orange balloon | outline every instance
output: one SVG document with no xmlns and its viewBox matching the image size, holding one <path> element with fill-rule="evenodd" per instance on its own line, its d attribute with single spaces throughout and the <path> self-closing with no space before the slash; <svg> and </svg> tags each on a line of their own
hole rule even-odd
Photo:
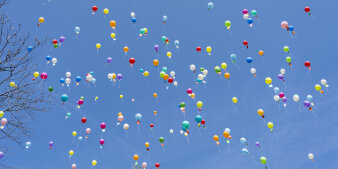
<svg viewBox="0 0 338 169">
<path fill-rule="evenodd" d="M 110 25 L 114 30 L 116 26 L 116 21 L 112 20 L 110 21 Z"/>
<path fill-rule="evenodd" d="M 153 97 L 157 98 L 155 97 L 157 97 L 157 93 L 153 93 Z"/>
<path fill-rule="evenodd" d="M 219 139 L 218 135 L 214 135 L 213 138 L 215 142 L 216 140 L 216 143 Z"/>
<path fill-rule="evenodd" d="M 139 158 L 139 157 L 136 153 L 133 157 L 133 158 L 136 162 Z"/>
<path fill-rule="evenodd" d="M 262 56 L 263 54 L 264 56 L 264 52 L 261 50 L 257 53 Z"/>
<path fill-rule="evenodd" d="M 167 75 L 166 73 L 163 77 L 164 80 L 167 80 L 169 77 L 168 73 Z"/>
<path fill-rule="evenodd" d="M 153 65 L 156 66 L 160 65 L 159 64 L 159 60 L 155 59 L 153 61 Z"/>
<path fill-rule="evenodd" d="M 124 52 L 128 52 L 129 50 L 129 49 L 126 45 L 123 49 Z"/>
<path fill-rule="evenodd" d="M 227 138 L 229 137 L 229 132 L 228 131 L 224 131 L 223 134 L 224 137 Z"/>
<path fill-rule="evenodd" d="M 258 115 L 263 116 L 264 115 L 264 111 L 261 109 L 260 109 L 257 111 Z"/>
<path fill-rule="evenodd" d="M 225 78 L 228 79 L 230 78 L 230 73 L 226 72 L 224 75 Z"/>
</svg>

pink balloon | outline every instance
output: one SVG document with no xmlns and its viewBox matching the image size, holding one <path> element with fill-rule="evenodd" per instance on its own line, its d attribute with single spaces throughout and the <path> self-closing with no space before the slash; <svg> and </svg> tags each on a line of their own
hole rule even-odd
<svg viewBox="0 0 338 169">
<path fill-rule="evenodd" d="M 7 124 L 7 119 L 6 118 L 2 118 L 1 121 L 1 123 L 3 126 Z"/>
<path fill-rule="evenodd" d="M 243 9 L 243 14 L 247 14 L 248 12 L 248 10 L 247 9 Z"/>
<path fill-rule="evenodd" d="M 123 116 L 118 116 L 118 121 L 121 122 L 123 121 Z"/>
<path fill-rule="evenodd" d="M 87 134 L 91 133 L 91 129 L 89 128 L 86 129 L 86 134 Z"/>
<path fill-rule="evenodd" d="M 104 139 L 100 139 L 100 145 L 103 145 L 105 143 Z"/>
<path fill-rule="evenodd" d="M 187 94 L 190 94 L 194 91 L 190 88 L 187 89 Z"/>
<path fill-rule="evenodd" d="M 101 129 L 105 129 L 106 127 L 106 125 L 103 121 L 100 125 Z"/>
<path fill-rule="evenodd" d="M 74 169 L 78 166 L 76 164 L 72 164 L 72 169 Z"/>
<path fill-rule="evenodd" d="M 47 79 L 48 75 L 46 72 L 42 72 L 40 75 L 41 79 Z"/>
<path fill-rule="evenodd" d="M 145 162 L 144 163 L 143 161 L 142 166 L 144 169 L 147 167 L 147 163 Z"/>
<path fill-rule="evenodd" d="M 288 27 L 288 22 L 287 21 L 283 21 L 281 22 L 281 26 L 283 29 L 287 29 Z"/>
<path fill-rule="evenodd" d="M 81 99 L 80 99 L 77 101 L 78 105 L 81 105 L 85 102 Z"/>
</svg>

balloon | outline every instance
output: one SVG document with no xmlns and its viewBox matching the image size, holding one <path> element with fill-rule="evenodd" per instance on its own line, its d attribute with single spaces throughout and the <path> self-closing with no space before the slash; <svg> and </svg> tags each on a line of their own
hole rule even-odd
<svg viewBox="0 0 338 169">
<path fill-rule="evenodd" d="M 259 114 L 257 115 L 263 116 L 264 114 L 264 113 L 263 109 L 258 109 L 257 113 Z"/>
<path fill-rule="evenodd" d="M 243 45 L 247 47 L 248 49 L 248 42 L 249 41 L 245 40 L 243 41 Z"/>
<path fill-rule="evenodd" d="M 214 6 L 215 5 L 211 2 L 209 2 L 208 5 L 208 10 L 210 11 Z"/>
<path fill-rule="evenodd" d="M 195 67 L 196 68 L 194 64 L 191 64 L 190 66 L 190 70 L 193 71 L 195 71 Z"/>
<path fill-rule="evenodd" d="M 245 148 L 243 148 L 242 151 L 244 154 L 248 154 L 249 153 L 247 149 Z"/>
<path fill-rule="evenodd" d="M 269 77 L 268 76 L 265 80 L 265 83 L 269 85 L 272 83 L 272 79 Z"/>
<path fill-rule="evenodd" d="M 125 130 L 129 129 L 129 124 L 125 123 L 123 126 L 123 127 Z"/>
<path fill-rule="evenodd" d="M 268 126 L 269 129 L 272 129 L 274 125 L 273 124 L 272 122 L 268 122 L 267 126 Z"/>
<path fill-rule="evenodd" d="M 197 103 L 197 107 L 201 108 L 203 106 L 203 102 L 202 101 L 198 101 Z"/>
<path fill-rule="evenodd" d="M 61 101 L 66 102 L 68 99 L 68 95 L 67 94 L 63 94 L 62 96 L 61 94 Z"/>
<path fill-rule="evenodd" d="M 251 27 L 253 25 L 251 24 L 255 21 L 251 18 L 249 18 L 248 17 L 247 22 Z"/>
<path fill-rule="evenodd" d="M 195 120 L 198 124 L 199 123 L 202 121 L 202 117 L 200 115 L 196 115 Z"/>
<path fill-rule="evenodd" d="M 172 71 L 170 72 L 170 76 L 175 77 L 175 73 L 176 72 Z"/>
<path fill-rule="evenodd" d="M 101 147 L 105 142 L 104 139 L 100 139 L 99 144 L 100 142 Z"/>
<path fill-rule="evenodd" d="M 287 21 L 283 21 L 281 22 L 281 26 L 283 29 L 287 29 L 288 27 L 288 22 Z"/>
<path fill-rule="evenodd" d="M 106 125 L 103 121 L 100 125 L 101 130 L 102 129 L 105 129 L 106 127 Z"/>
<path fill-rule="evenodd" d="M 137 15 L 133 12 L 131 12 L 131 17 L 135 17 Z"/>
<path fill-rule="evenodd" d="M 225 20 L 225 26 L 228 28 L 226 29 L 230 29 L 231 23 L 228 19 L 226 22 Z"/>
<path fill-rule="evenodd" d="M 327 80 L 326 79 L 322 79 L 321 82 L 321 84 L 327 87 L 328 87 L 327 82 Z"/>
<path fill-rule="evenodd" d="M 231 135 L 230 134 L 229 131 L 224 131 L 223 134 L 224 137 L 227 138 Z"/>
<path fill-rule="evenodd" d="M 169 130 L 170 134 L 173 134 L 174 130 L 172 129 Z"/>
<path fill-rule="evenodd" d="M 73 136 L 76 136 L 77 134 L 76 130 L 75 132 L 74 130 L 72 133 Z"/>
<path fill-rule="evenodd" d="M 162 137 L 160 137 L 159 140 L 160 143 L 163 143 L 164 142 L 164 138 Z"/>
<path fill-rule="evenodd" d="M 71 157 L 74 153 L 74 151 L 72 150 L 71 151 L 70 149 L 69 154 Z"/>
<path fill-rule="evenodd" d="M 236 54 L 232 54 L 231 53 L 230 58 L 232 61 L 232 63 L 235 63 L 237 58 L 237 55 Z"/>
<path fill-rule="evenodd" d="M 167 16 L 163 16 L 162 20 L 163 18 L 163 23 L 165 23 L 167 19 Z"/>
<path fill-rule="evenodd" d="M 129 62 L 131 65 L 131 66 L 135 63 L 135 59 L 134 58 L 130 58 L 129 61 Z"/>
<path fill-rule="evenodd" d="M 142 119 L 142 115 L 139 113 L 138 112 L 135 116 L 135 118 L 137 121 L 141 121 Z"/>
<path fill-rule="evenodd" d="M 299 98 L 300 99 L 298 94 L 294 94 L 293 96 L 293 100 L 296 102 L 299 102 Z"/>
<path fill-rule="evenodd" d="M 279 91 L 280 91 L 278 87 L 276 87 L 272 90 L 274 90 L 274 93 L 279 93 Z"/>
<path fill-rule="evenodd" d="M 253 59 L 251 57 L 247 57 L 246 61 L 248 62 L 246 63 L 252 63 Z"/>
<path fill-rule="evenodd" d="M 26 147 L 27 149 L 31 146 L 31 142 L 27 141 L 26 143 Z"/>
<path fill-rule="evenodd" d="M 227 79 L 231 78 L 230 77 L 230 73 L 226 72 L 225 74 L 224 72 L 224 77 Z"/>
<path fill-rule="evenodd" d="M 281 69 L 280 72 L 283 76 L 284 75 L 286 71 L 285 69 Z"/>
<path fill-rule="evenodd" d="M 312 102 L 313 98 L 313 96 L 311 95 L 307 95 L 307 100 L 311 102 Z"/>
<path fill-rule="evenodd" d="M 243 19 L 247 20 L 249 18 L 249 14 L 244 14 L 243 17 Z"/>
<path fill-rule="evenodd" d="M 93 6 L 92 9 L 95 13 L 98 9 L 98 7 L 97 6 Z"/>
<path fill-rule="evenodd" d="M 91 130 L 90 128 L 86 128 L 86 134 L 90 134 Z"/>
<path fill-rule="evenodd" d="M 175 39 L 174 44 L 176 47 L 177 48 L 179 48 L 179 42 L 180 41 L 176 40 Z"/>
<path fill-rule="evenodd" d="M 190 88 L 187 89 L 187 94 L 192 94 L 193 90 Z"/>
<path fill-rule="evenodd" d="M 149 146 L 149 142 L 146 142 L 145 145 L 146 148 L 150 147 Z"/>
<path fill-rule="evenodd" d="M 153 61 L 153 65 L 157 67 L 159 63 L 159 60 L 155 59 Z"/>
<path fill-rule="evenodd" d="M 76 33 L 77 34 L 81 33 L 80 32 L 80 27 L 75 27 L 74 30 Z"/>
<path fill-rule="evenodd" d="M 66 38 L 63 36 L 62 35 L 59 39 L 60 43 L 61 43 L 65 42 Z"/>
<path fill-rule="evenodd" d="M 182 108 L 183 108 L 187 105 L 183 102 L 182 102 L 178 105 Z"/>
<path fill-rule="evenodd" d="M 289 47 L 288 46 L 284 46 L 283 49 L 285 52 L 289 53 Z"/>
<path fill-rule="evenodd" d="M 261 157 L 260 158 L 260 162 L 265 165 L 267 161 L 267 159 L 263 156 Z"/>
<path fill-rule="evenodd" d="M 190 125 L 189 121 L 183 121 L 182 124 L 182 129 L 183 131 L 187 131 L 188 130 Z"/>
<path fill-rule="evenodd" d="M 101 44 L 99 43 L 97 43 L 96 46 L 97 49 L 100 49 L 101 48 Z"/>
<path fill-rule="evenodd" d="M 81 121 L 83 124 L 86 123 L 87 120 L 86 117 L 82 117 Z"/>
<path fill-rule="evenodd" d="M 210 56 L 211 54 L 212 48 L 209 46 L 207 46 L 206 48 L 206 52 L 207 51 Z"/>
<path fill-rule="evenodd" d="M 277 102 L 279 102 L 280 97 L 278 95 L 274 95 L 274 100 Z"/>
<path fill-rule="evenodd" d="M 155 162 L 155 167 L 158 169 L 160 166 L 161 165 L 157 162 L 156 164 Z"/>
<path fill-rule="evenodd" d="M 148 75 L 149 77 L 149 72 L 147 71 L 146 71 L 142 74 L 147 77 Z"/>
<path fill-rule="evenodd" d="M 74 169 L 78 166 L 76 164 L 72 164 L 72 169 Z"/>
<path fill-rule="evenodd" d="M 46 78 L 47 80 L 48 74 L 46 72 L 42 72 L 40 75 L 40 78 L 45 80 Z"/>
<path fill-rule="evenodd" d="M 93 166 L 97 165 L 97 161 L 95 160 L 92 161 L 92 166 Z"/>
<path fill-rule="evenodd" d="M 308 61 L 305 61 L 304 65 L 309 68 L 311 65 L 312 64 Z"/>
<path fill-rule="evenodd" d="M 310 14 L 310 7 L 306 6 L 304 9 L 305 12 Z"/>
<path fill-rule="evenodd" d="M 248 12 L 248 10 L 247 9 L 243 9 L 242 13 L 243 11 L 243 14 L 247 14 Z"/>
<path fill-rule="evenodd" d="M 123 50 L 126 54 L 129 50 L 129 47 L 128 46 L 124 46 Z"/>
<path fill-rule="evenodd" d="M 45 19 L 43 17 L 39 17 L 38 21 L 40 22 L 38 23 L 44 23 Z"/>
<path fill-rule="evenodd" d="M 242 137 L 241 139 L 240 137 L 240 141 L 241 143 L 246 145 L 247 144 L 246 139 Z"/>
<path fill-rule="evenodd" d="M 216 140 L 216 143 L 219 139 L 218 135 L 214 135 L 213 138 L 215 142 Z"/>
<path fill-rule="evenodd" d="M 123 77 L 123 75 L 121 74 L 117 74 L 117 77 L 120 81 Z"/>
<path fill-rule="evenodd" d="M 32 46 L 28 46 L 27 48 L 28 52 L 31 52 L 33 48 Z"/>
<path fill-rule="evenodd" d="M 256 10 L 252 10 L 251 13 L 252 16 L 257 16 L 257 11 Z"/>
<path fill-rule="evenodd" d="M 309 101 L 304 101 L 303 104 L 305 107 L 310 107 L 310 105 L 311 105 Z"/>
<path fill-rule="evenodd" d="M 4 112 L 2 111 L 0 111 L 0 117 L 3 117 L 4 116 Z"/>
<path fill-rule="evenodd" d="M 287 55 L 286 60 L 289 64 L 291 67 L 291 58 L 292 57 L 288 56 Z"/>
<path fill-rule="evenodd" d="M 309 159 L 313 161 L 314 159 L 314 155 L 311 153 L 309 153 L 308 156 Z"/>
<path fill-rule="evenodd" d="M 238 101 L 237 97 L 233 97 L 232 99 L 233 103 L 237 103 Z"/>
<path fill-rule="evenodd" d="M 157 45 L 155 45 L 154 48 L 157 53 L 159 49 L 159 46 Z"/>
<path fill-rule="evenodd" d="M 169 50 L 167 53 L 167 55 L 170 59 L 172 55 L 172 54 Z"/>
<path fill-rule="evenodd" d="M 145 169 L 147 167 L 147 163 L 145 162 L 143 162 L 142 165 L 143 169 Z"/>
<path fill-rule="evenodd" d="M 279 92 L 279 97 L 282 98 L 284 97 L 284 93 L 283 92 Z"/>
<path fill-rule="evenodd" d="M 55 66 L 57 62 L 57 58 L 52 58 L 53 67 L 54 66 Z"/>
<path fill-rule="evenodd" d="M 110 21 L 110 25 L 114 30 L 116 26 L 116 21 L 112 20 Z"/>
<path fill-rule="evenodd" d="M 201 47 L 199 45 L 197 48 L 196 46 L 196 51 L 199 52 L 201 52 Z"/>
<path fill-rule="evenodd" d="M 264 51 L 262 50 L 261 50 L 257 53 L 261 56 L 265 55 L 264 54 Z"/>
<path fill-rule="evenodd" d="M 321 91 L 321 87 L 318 83 L 317 85 L 316 83 L 315 88 L 317 91 Z"/>
<path fill-rule="evenodd" d="M 109 13 L 109 9 L 105 8 L 103 11 L 104 15 L 107 15 Z"/>
<path fill-rule="evenodd" d="M 10 86 L 13 87 L 15 86 L 15 82 L 10 82 Z"/>
</svg>

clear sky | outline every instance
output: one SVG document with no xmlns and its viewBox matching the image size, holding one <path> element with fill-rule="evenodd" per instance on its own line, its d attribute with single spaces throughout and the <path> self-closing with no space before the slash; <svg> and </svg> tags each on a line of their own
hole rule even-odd
<svg viewBox="0 0 338 169">
<path fill-rule="evenodd" d="M 123 169 L 133 167 L 133 154 L 140 154 L 139 163 L 146 161 L 151 169 L 157 161 L 161 164 L 160 169 L 203 169 L 207 168 L 222 169 L 260 169 L 265 167 L 259 161 L 260 156 L 266 156 L 268 169 L 311 169 L 315 167 L 312 161 L 307 158 L 308 153 L 313 153 L 319 169 L 336 169 L 338 143 L 337 84 L 337 23 L 335 19 L 337 2 L 333 0 L 324 1 L 288 0 L 279 1 L 271 0 L 213 1 L 215 7 L 209 12 L 207 7 L 208 1 L 202 0 L 129 0 L 117 1 L 99 0 L 95 1 L 73 0 L 52 0 L 48 3 L 43 0 L 24 1 L 20 0 L 13 0 L 5 11 L 15 24 L 22 24 L 24 32 L 53 40 L 65 35 L 67 41 L 55 49 L 49 44 L 34 52 L 39 73 L 45 71 L 49 74 L 44 86 L 54 86 L 54 98 L 50 111 L 37 114 L 35 121 L 29 120 L 29 125 L 33 128 L 34 136 L 26 140 L 33 143 L 28 150 L 2 139 L 1 144 L 8 145 L 10 152 L 0 161 L 4 164 L 20 168 L 37 169 L 58 169 L 71 168 L 71 164 L 76 163 L 79 168 L 90 169 L 92 160 L 97 160 L 98 164 L 93 168 L 110 169 Z M 278 86 L 288 99 L 286 108 L 274 101 L 274 91 L 263 82 L 268 75 L 272 78 L 274 86 Z M 206 85 L 200 84 L 196 86 L 193 72 L 189 70 L 189 64 L 195 64 L 197 68 L 203 67 L 209 71 Z M 159 76 L 159 70 L 165 66 L 170 71 L 176 71 L 177 88 L 171 85 L 167 91 L 166 84 Z M 300 97 L 301 104 L 311 93 L 315 106 L 312 112 L 299 105 L 292 100 L 292 96 L 297 93 Z M 229 89 L 227 80 L 215 73 L 214 67 L 226 61 L 231 76 Z M 251 29 L 241 15 L 244 8 L 257 11 L 258 16 Z M 194 118 L 199 112 L 195 103 L 200 100 L 204 103 L 200 114 L 206 121 L 206 128 L 198 128 Z M 121 73 L 124 77 L 120 89 L 107 79 L 107 73 Z M 313 88 L 324 77 L 330 86 L 323 96 Z M 67 71 L 72 73 L 71 87 L 62 87 L 58 81 Z M 189 143 L 185 136 L 179 134 L 183 120 L 188 120 L 190 124 Z M 274 123 L 274 134 L 270 132 L 257 112 L 259 108 L 265 109 L 265 121 Z M 281 28 L 280 23 L 285 20 L 294 27 L 296 39 L 292 39 L 287 31 Z M 123 112 L 124 122 L 130 125 L 127 136 L 121 125 L 116 125 L 118 112 Z M 84 137 L 84 131 L 88 127 L 93 130 L 86 141 L 79 141 L 71 135 L 73 131 Z M 226 127 L 231 129 L 232 140 L 228 148 L 222 133 Z M 45 58 L 47 54 L 58 59 L 56 66 L 46 66 Z M 113 19 L 117 22 L 115 43 L 110 36 L 113 31 L 108 22 Z M 95 85 L 84 82 L 85 74 L 94 71 Z M 289 55 L 282 50 L 285 45 L 289 46 L 292 59 L 292 68 L 284 59 Z M 244 154 L 240 151 L 244 147 L 239 140 L 242 136 L 247 139 L 249 155 Z M 285 80 L 286 87 L 277 77 L 281 68 L 286 69 Z M 80 96 L 85 96 L 85 102 L 79 111 L 76 107 L 76 102 Z M 183 116 L 177 105 L 183 100 L 186 104 L 186 116 Z M 139 131 L 134 117 L 137 112 L 143 115 Z M 63 107 L 59 97 L 65 92 L 70 98 Z M 168 37 L 171 41 L 167 50 L 161 40 L 162 35 Z M 139 28 L 148 28 L 148 36 L 139 38 Z M 186 88 L 192 88 L 196 96 L 195 101 L 186 94 Z M 220 136 L 220 151 L 212 138 L 215 134 Z M 238 68 L 231 62 L 230 57 L 232 53 L 236 54 Z M 108 125 L 106 131 L 103 135 L 99 126 L 102 121 Z M 136 12 L 137 24 L 131 22 L 130 12 Z M 129 57 L 134 57 L 137 61 L 131 69 L 128 62 Z M 138 71 L 142 68 L 150 72 L 150 77 L 145 77 Z M 75 88 L 75 76 L 82 76 L 81 84 Z M 165 153 L 158 140 L 161 136 L 165 138 Z M 304 6 L 311 6 L 312 17 L 304 12 Z M 208 56 L 204 49 L 209 45 L 213 48 L 212 55 Z M 160 60 L 159 69 L 155 68 L 151 62 L 156 58 Z M 303 63 L 310 60 L 312 69 L 309 73 Z M 225 20 L 230 20 L 232 24 L 229 32 L 224 25 Z M 98 5 L 98 12 L 93 16 L 90 9 L 94 5 Z M 251 66 L 256 68 L 257 75 L 255 80 L 250 72 Z M 82 29 L 77 39 L 74 29 L 77 25 Z M 37 28 L 37 21 L 42 16 L 46 21 Z M 98 143 L 101 138 L 106 139 L 102 151 Z M 111 12 L 104 18 L 102 10 L 107 7 Z M 64 107 L 73 114 L 69 119 L 65 119 L 66 113 Z M 144 145 L 146 141 L 150 142 L 150 150 L 148 154 Z M 174 47 L 174 40 L 180 40 L 179 50 Z M 153 48 L 156 44 L 160 46 L 158 57 Z M 102 47 L 97 54 L 95 43 L 101 43 Z M 163 25 L 162 20 L 163 15 L 168 15 L 167 23 Z M 171 62 L 166 55 L 167 51 L 173 52 Z M 245 63 L 248 56 L 253 58 L 253 64 Z M 249 49 L 242 45 L 243 40 L 249 41 Z M 130 49 L 126 57 L 123 51 L 125 45 Z M 106 57 L 113 57 L 112 63 L 106 64 Z M 87 117 L 87 123 L 82 126 L 81 117 Z M 74 150 L 75 154 L 69 159 L 68 150 Z M 201 55 L 194 50 L 198 46 L 202 47 Z M 152 97 L 153 92 L 158 92 L 158 101 Z M 234 96 L 238 98 L 238 103 L 234 104 L 231 100 Z M 55 142 L 51 151 L 48 145 L 49 141 Z M 256 140 L 261 143 L 260 150 L 255 145 Z M 264 56 L 257 55 L 259 50 L 264 50 Z M 154 123 L 155 127 L 151 131 L 149 123 Z M 124 102 L 119 98 L 120 94 L 124 94 Z M 174 134 L 170 135 L 169 128 L 174 129 Z M 158 113 L 157 117 L 153 116 L 155 109 Z M 100 98 L 95 102 L 95 95 Z"/>
</svg>

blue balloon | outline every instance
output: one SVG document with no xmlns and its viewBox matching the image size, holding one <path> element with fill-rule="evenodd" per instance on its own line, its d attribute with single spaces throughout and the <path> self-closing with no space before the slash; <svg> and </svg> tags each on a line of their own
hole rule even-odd
<svg viewBox="0 0 338 169">
<path fill-rule="evenodd" d="M 67 94 L 63 94 L 62 96 L 61 94 L 61 101 L 66 102 L 68 99 L 68 95 Z"/>
<path fill-rule="evenodd" d="M 28 52 L 31 52 L 33 48 L 31 47 L 33 46 L 28 46 L 27 48 Z"/>
<path fill-rule="evenodd" d="M 237 55 L 235 54 L 231 54 L 230 56 L 230 60 L 231 59 L 234 64 L 237 58 Z"/>
<path fill-rule="evenodd" d="M 137 19 L 136 21 L 136 18 L 132 18 L 131 21 L 134 23 L 136 23 Z"/>
<path fill-rule="evenodd" d="M 294 27 L 292 26 L 287 27 L 289 28 L 289 31 L 294 31 Z"/>
<path fill-rule="evenodd" d="M 80 82 L 81 81 L 81 77 L 79 76 L 77 76 L 76 79 L 77 82 Z"/>
<path fill-rule="evenodd" d="M 280 91 L 278 87 L 276 87 L 273 89 L 275 93 L 279 93 L 279 91 Z"/>
<path fill-rule="evenodd" d="M 142 73 L 144 72 L 144 69 L 142 69 L 138 70 Z"/>
<path fill-rule="evenodd" d="M 248 24 L 251 24 L 255 21 L 251 18 L 248 18 L 247 21 Z"/>
<path fill-rule="evenodd" d="M 202 121 L 202 117 L 199 115 L 198 114 L 195 118 L 195 120 L 198 124 L 199 123 Z"/>
<path fill-rule="evenodd" d="M 307 100 L 311 102 L 312 102 L 313 98 L 313 96 L 311 95 L 307 95 Z"/>
<path fill-rule="evenodd" d="M 248 154 L 249 153 L 247 149 L 245 148 L 243 148 L 242 151 L 244 154 Z"/>
<path fill-rule="evenodd" d="M 253 59 L 251 57 L 247 57 L 246 61 L 248 62 L 246 63 L 252 63 Z"/>
<path fill-rule="evenodd" d="M 64 78 L 60 78 L 59 82 L 62 83 L 66 82 L 65 81 L 65 79 Z"/>
<path fill-rule="evenodd" d="M 199 83 L 203 81 L 201 79 L 197 79 L 198 84 Z"/>
<path fill-rule="evenodd" d="M 246 141 L 246 139 L 242 137 L 241 139 L 240 137 L 240 142 L 243 144 L 247 144 Z"/>
<path fill-rule="evenodd" d="M 51 56 L 47 55 L 49 56 L 46 56 L 46 60 L 48 61 L 52 59 Z"/>
<path fill-rule="evenodd" d="M 141 121 L 142 119 L 142 115 L 139 113 L 138 112 L 135 116 L 135 118 L 137 121 Z"/>
<path fill-rule="evenodd" d="M 96 79 L 94 77 L 91 81 L 92 83 L 96 83 Z"/>
</svg>

